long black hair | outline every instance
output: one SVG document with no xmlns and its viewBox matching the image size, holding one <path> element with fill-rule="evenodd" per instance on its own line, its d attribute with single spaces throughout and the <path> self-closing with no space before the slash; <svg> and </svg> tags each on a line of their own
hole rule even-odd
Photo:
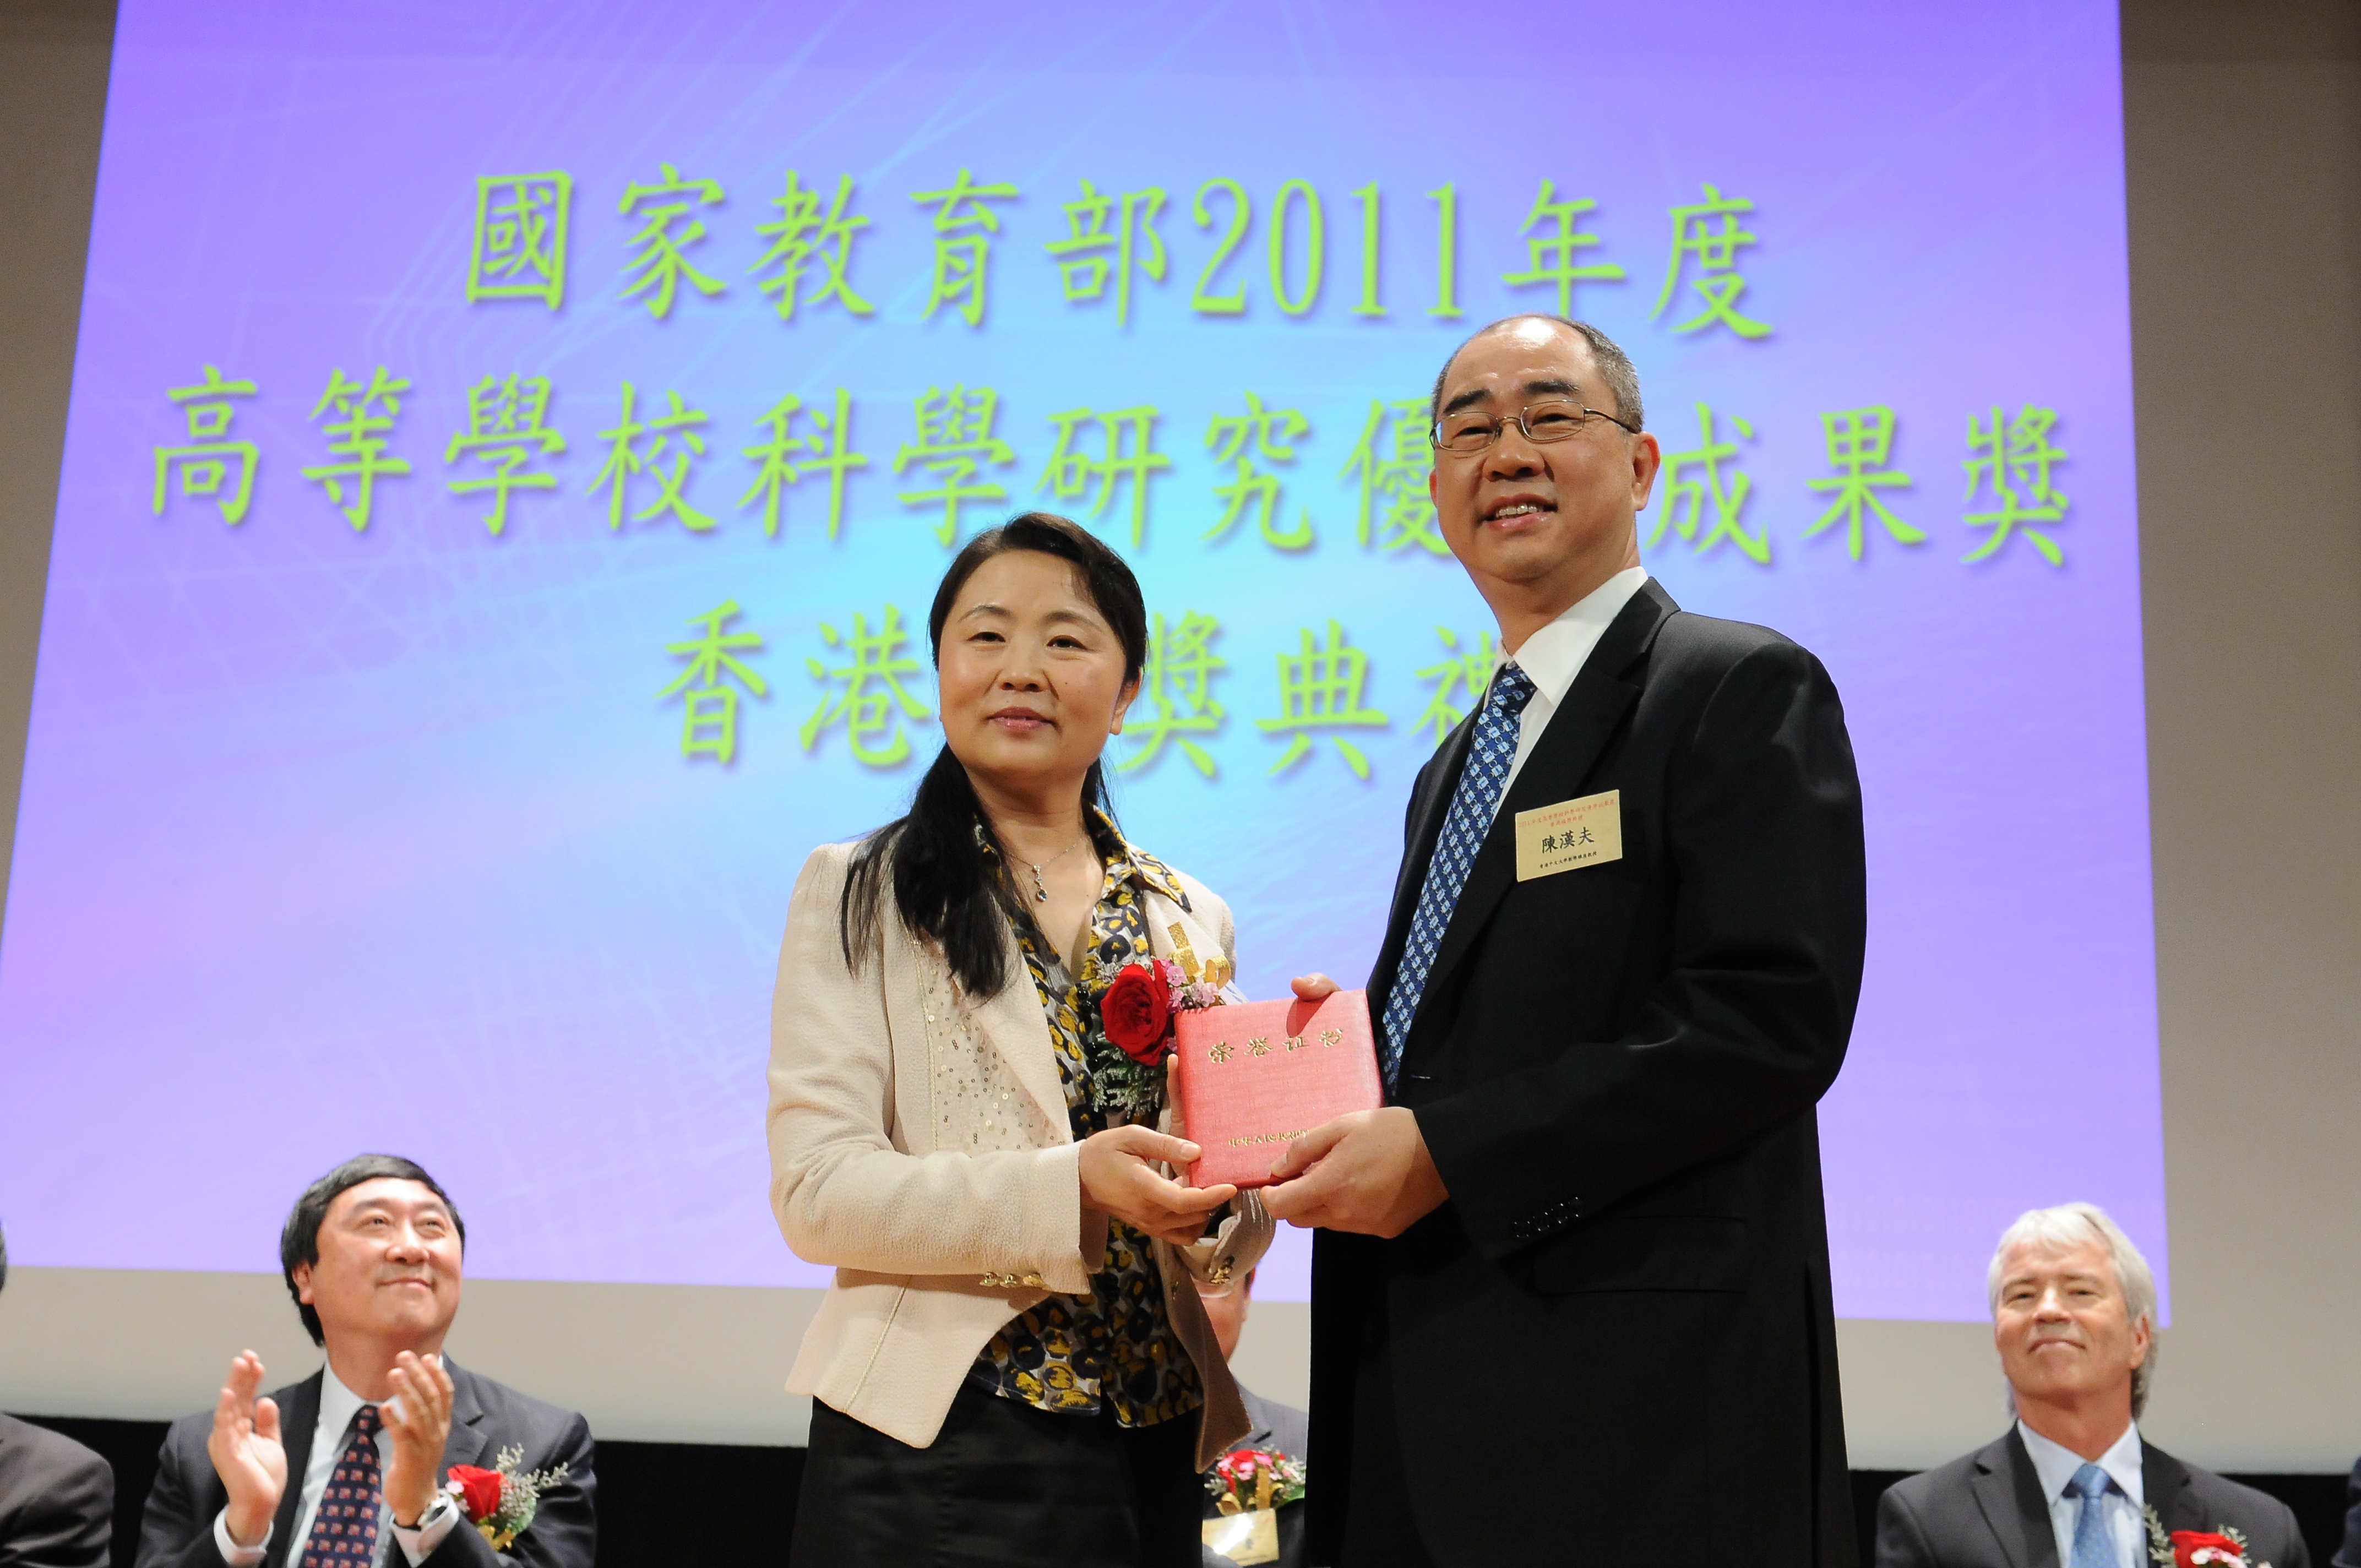
<svg viewBox="0 0 2361 1568">
<path fill-rule="evenodd" d="M 978 825 L 992 832 L 965 769 L 946 743 L 917 786 L 909 812 L 867 837 L 854 851 L 840 909 L 840 940 L 848 965 L 858 971 L 864 954 L 880 938 L 883 894 L 889 877 L 897 913 L 907 928 L 939 944 L 961 987 L 974 996 L 990 997 L 1007 982 L 1002 921 L 1012 899 L 977 839 Z M 1147 611 L 1136 575 L 1111 547 L 1067 518 L 1032 511 L 973 537 L 951 562 L 936 592 L 928 620 L 931 655 L 939 668 L 944 626 L 961 590 L 982 564 L 1002 554 L 1029 550 L 1071 563 L 1091 602 L 1116 635 L 1125 651 L 1126 684 L 1140 677 L 1147 657 Z M 1082 784 L 1085 825 L 1102 856 L 1115 850 L 1098 813 L 1113 817 L 1102 762 L 1094 761 Z"/>
</svg>

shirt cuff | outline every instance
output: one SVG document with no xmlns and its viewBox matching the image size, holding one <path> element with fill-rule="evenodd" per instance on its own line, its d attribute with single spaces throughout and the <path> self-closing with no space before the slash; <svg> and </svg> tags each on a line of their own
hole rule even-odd
<svg viewBox="0 0 2361 1568">
<path fill-rule="evenodd" d="M 405 1527 L 389 1519 L 388 1523 L 411 1568 L 416 1568 L 436 1551 L 461 1515 L 457 1502 L 447 1492 L 437 1494 L 435 1500 L 422 1515 L 414 1526 Z"/>
<path fill-rule="evenodd" d="M 226 1507 L 216 1516 L 213 1532 L 218 1552 L 229 1568 L 251 1568 L 263 1563 L 275 1524 L 268 1527 L 263 1540 L 250 1547 L 241 1547 L 235 1543 L 226 1527 Z"/>
</svg>

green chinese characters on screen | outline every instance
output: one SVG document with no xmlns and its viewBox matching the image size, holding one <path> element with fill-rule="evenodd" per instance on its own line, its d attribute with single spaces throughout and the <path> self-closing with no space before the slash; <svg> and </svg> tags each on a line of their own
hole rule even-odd
<svg viewBox="0 0 2361 1568">
<path fill-rule="evenodd" d="M 1908 552 L 1931 541 L 1926 518 L 1905 515 L 1913 477 L 1894 460 L 1904 419 L 1891 405 L 1874 403 L 1817 413 L 1821 473 L 1792 498 L 1767 499 L 1749 466 L 1765 438 L 1753 418 L 1697 400 L 1695 439 L 1666 438 L 1645 545 L 1774 565 L 1773 521 L 1805 543 L 1833 534 L 1853 564 L 1871 561 L 1874 539 Z M 2070 454 L 2055 441 L 2059 411 L 2026 400 L 2013 415 L 1998 405 L 1966 415 L 1960 523 L 1972 545 L 1957 559 L 1969 566 L 2006 559 L 2019 539 L 2034 559 L 2062 569 L 2070 500 L 2055 478 Z M 1318 543 L 1313 505 L 1287 498 L 1314 426 L 1311 413 L 1249 390 L 1205 413 L 1202 447 L 1213 470 L 1195 512 L 1206 521 L 1195 542 L 1209 548 L 1249 533 L 1273 551 L 1301 554 Z M 998 389 L 953 382 L 917 394 L 890 466 L 896 500 L 928 519 L 939 544 L 956 547 L 973 508 L 1005 509 L 1020 454 L 1005 434 Z M 713 416 L 671 388 L 653 400 L 624 380 L 614 422 L 594 434 L 602 455 L 586 488 L 609 528 L 672 522 L 700 535 L 722 527 L 721 499 L 700 499 L 696 487 L 712 439 Z M 445 442 L 445 490 L 468 500 L 492 537 L 508 533 L 519 493 L 553 495 L 561 488 L 552 466 L 570 444 L 551 419 L 556 389 L 550 375 L 488 372 L 464 390 L 464 424 Z M 1159 488 L 1176 465 L 1157 444 L 1163 411 L 1139 402 L 1117 409 L 1071 408 L 1046 415 L 1050 444 L 1032 492 L 1145 550 Z M 855 391 L 839 385 L 821 398 L 785 393 L 752 419 L 735 510 L 781 537 L 798 486 L 812 486 L 810 505 L 830 541 L 846 533 L 854 477 L 873 462 L 854 445 Z M 1378 399 L 1367 403 L 1350 450 L 1331 483 L 1354 519 L 1353 543 L 1365 550 L 1444 561 L 1450 554 L 1426 486 L 1432 461 L 1424 398 Z M 259 396 L 257 385 L 205 364 L 200 381 L 167 389 L 184 434 L 149 450 L 150 511 L 162 518 L 174 503 L 209 505 L 227 525 L 245 522 L 256 503 L 262 450 L 235 429 L 240 407 Z M 370 528 L 380 482 L 410 476 L 413 463 L 396 444 L 413 382 L 378 366 L 366 381 L 335 368 L 308 415 L 326 449 L 298 466 L 357 534 Z"/>
<path fill-rule="evenodd" d="M 905 724 L 929 718 L 931 712 L 905 687 L 905 679 L 921 674 L 921 663 L 906 651 L 911 639 L 896 605 L 885 604 L 873 630 L 864 613 L 853 611 L 844 631 L 832 622 L 821 622 L 818 630 L 829 656 L 807 660 L 810 674 L 825 691 L 802 728 L 799 740 L 807 752 L 818 748 L 825 735 L 841 728 L 853 760 L 866 768 L 891 768 L 907 759 L 911 750 Z"/>
<path fill-rule="evenodd" d="M 752 631 L 725 630 L 741 612 L 735 599 L 728 600 L 689 622 L 700 635 L 667 645 L 666 652 L 685 663 L 676 678 L 657 694 L 659 702 L 677 696 L 683 699 L 683 725 L 678 750 L 685 760 L 708 757 L 727 767 L 737 755 L 740 688 L 757 697 L 767 696 L 767 683 L 741 658 L 763 649 L 763 637 Z"/>
</svg>

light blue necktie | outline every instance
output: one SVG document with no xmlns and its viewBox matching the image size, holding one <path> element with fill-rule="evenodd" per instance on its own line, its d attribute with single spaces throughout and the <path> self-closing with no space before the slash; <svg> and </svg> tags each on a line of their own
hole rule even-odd
<svg viewBox="0 0 2361 1568">
<path fill-rule="evenodd" d="M 1469 753 L 1432 859 L 1384 1014 L 1380 1042 L 1381 1066 L 1387 1089 L 1393 1089 L 1414 1017 L 1440 945 L 1479 849 L 1493 822 L 1519 743 L 1521 716 L 1536 688 L 1529 676 L 1512 663 L 1499 670 L 1477 721 Z"/>
<path fill-rule="evenodd" d="M 2081 1504 L 2068 1568 L 2121 1568 L 2102 1505 L 2110 1485 L 2109 1477 L 2096 1464 L 2087 1463 L 2081 1465 L 2070 1482 L 2070 1489 L 2080 1495 Z"/>
</svg>

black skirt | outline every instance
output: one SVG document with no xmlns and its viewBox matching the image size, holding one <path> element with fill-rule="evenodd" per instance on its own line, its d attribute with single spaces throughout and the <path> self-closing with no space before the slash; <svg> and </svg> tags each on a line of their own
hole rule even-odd
<svg viewBox="0 0 2361 1568">
<path fill-rule="evenodd" d="M 1195 1411 L 1147 1428 L 1124 1428 L 1107 1407 L 1092 1416 L 1047 1412 L 964 1382 L 934 1444 L 915 1449 L 816 1400 L 790 1556 L 791 1568 L 1196 1568 L 1202 1563 L 1200 1520 L 1205 1492 L 1192 1464 L 1199 1416 Z"/>
</svg>

